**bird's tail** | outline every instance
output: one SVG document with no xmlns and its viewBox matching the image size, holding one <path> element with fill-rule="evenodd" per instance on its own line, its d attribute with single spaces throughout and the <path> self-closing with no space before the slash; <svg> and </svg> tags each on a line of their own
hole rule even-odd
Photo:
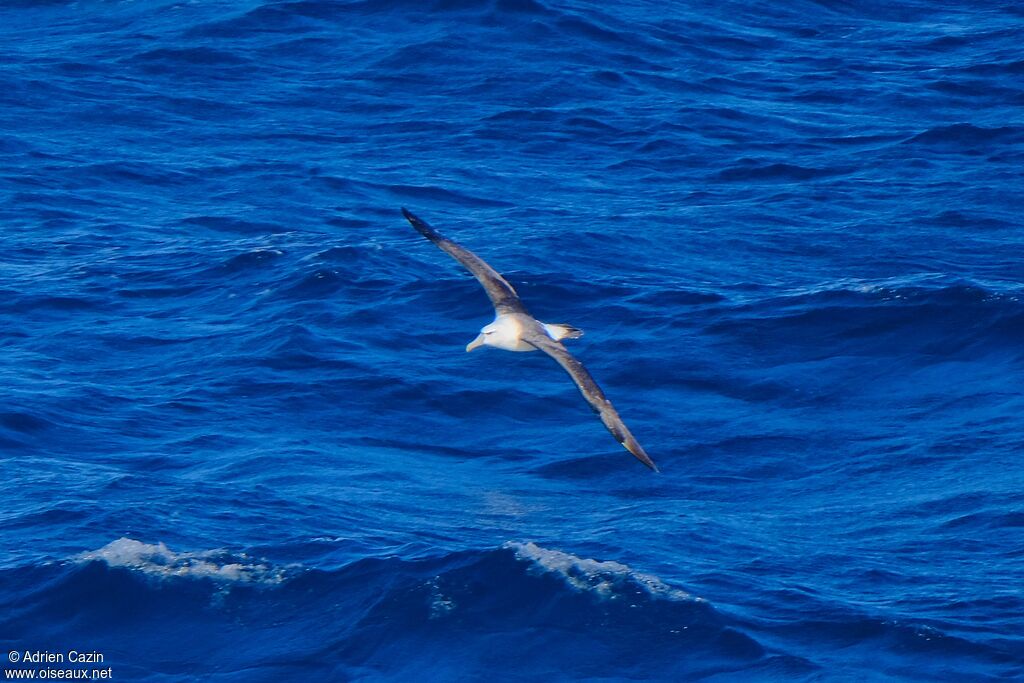
<svg viewBox="0 0 1024 683">
<path fill-rule="evenodd" d="M 555 340 L 572 339 L 577 339 L 583 336 L 583 331 L 567 324 L 549 324 L 545 323 L 544 326 L 549 335 Z"/>
</svg>

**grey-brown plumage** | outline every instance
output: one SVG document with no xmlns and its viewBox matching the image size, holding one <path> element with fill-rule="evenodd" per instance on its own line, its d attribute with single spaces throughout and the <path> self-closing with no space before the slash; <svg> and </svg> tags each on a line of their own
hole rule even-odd
<svg viewBox="0 0 1024 683">
<path fill-rule="evenodd" d="M 439 234 L 425 222 L 403 208 L 402 213 L 415 229 L 466 267 L 482 285 L 496 310 L 495 321 L 484 327 L 479 336 L 467 346 L 467 351 L 486 345 L 513 351 L 541 350 L 558 362 L 574 381 L 585 399 L 619 443 L 653 471 L 659 470 L 630 432 L 611 403 L 586 369 L 565 347 L 560 340 L 576 338 L 582 335 L 581 331 L 566 325 L 556 325 L 541 323 L 528 313 L 514 289 L 502 276 L 479 257 L 455 242 Z"/>
<path fill-rule="evenodd" d="M 415 229 L 440 248 L 449 254 L 470 271 L 482 285 L 498 313 L 527 313 L 514 289 L 503 277 L 482 259 L 455 242 L 442 236 L 426 223 L 402 207 L 402 213 Z"/>
</svg>

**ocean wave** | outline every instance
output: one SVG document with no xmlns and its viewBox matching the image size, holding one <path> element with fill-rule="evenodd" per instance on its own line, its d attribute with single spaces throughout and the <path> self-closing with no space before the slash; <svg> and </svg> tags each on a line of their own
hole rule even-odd
<svg viewBox="0 0 1024 683">
<path fill-rule="evenodd" d="M 507 542 L 501 548 L 413 562 L 378 561 L 357 563 L 363 575 L 392 574 L 385 595 L 361 617 L 360 626 L 344 646 L 359 665 L 379 665 L 409 644 L 439 637 L 458 639 L 467 654 L 479 651 L 482 644 L 500 636 L 506 654 L 534 652 L 532 671 L 587 658 L 584 668 L 596 671 L 624 657 L 632 661 L 642 653 L 648 665 L 684 676 L 699 672 L 759 667 L 780 654 L 770 653 L 737 622 L 716 612 L 710 605 L 656 578 L 616 562 L 590 559 L 530 542 Z M 568 654 L 574 641 L 581 656 Z M 547 643 L 541 653 L 534 650 L 540 642 Z M 690 656 L 680 660 L 679 651 L 686 650 Z M 381 643 L 394 643 L 396 647 L 379 647 Z M 357 572 L 356 565 L 342 572 Z"/>
<path fill-rule="evenodd" d="M 964 153 L 968 153 L 978 145 L 1000 144 L 1014 145 L 1024 141 L 1024 126 L 1015 125 L 995 127 L 980 126 L 965 122 L 950 125 L 934 127 L 917 134 L 905 142 L 909 144 L 915 144 L 945 146 Z"/>
<path fill-rule="evenodd" d="M 1014 284 L 986 286 L 976 282 L 950 283 L 940 276 L 928 276 L 924 279 L 902 278 L 892 281 L 844 281 L 757 299 L 728 310 L 728 315 L 710 313 L 709 331 L 766 349 L 797 346 L 814 350 L 809 359 L 845 354 L 852 355 L 876 354 L 905 359 L 907 353 L 915 352 L 944 361 L 968 353 L 972 358 L 983 352 L 1007 351 L 1019 355 L 1018 341 L 1024 328 L 1024 291 Z"/>
<path fill-rule="evenodd" d="M 268 268 L 284 254 L 283 250 L 275 249 L 258 248 L 235 255 L 217 267 L 216 274 L 224 273 L 229 274 L 242 273 L 258 269 Z"/>
<path fill-rule="evenodd" d="M 613 671 L 624 662 L 655 677 L 692 678 L 729 674 L 800 679 L 821 673 L 818 663 L 761 642 L 787 636 L 859 651 L 883 645 L 922 653 L 955 652 L 961 657 L 1012 661 L 1012 643 L 964 638 L 951 632 L 939 621 L 904 621 L 824 604 L 810 593 L 790 602 L 806 616 L 799 620 L 740 620 L 660 578 L 613 560 L 596 559 L 528 541 L 509 541 L 496 548 L 403 559 L 391 556 L 358 558 L 331 569 L 251 559 L 247 554 L 222 550 L 174 551 L 164 544 L 120 538 L 98 549 L 74 556 L 71 562 L 3 569 L 4 584 L 22 589 L 21 599 L 0 620 L 0 633 L 17 623 L 29 626 L 20 632 L 30 638 L 43 627 L 49 637 L 69 636 L 87 625 L 97 646 L 118 642 L 118 621 L 129 620 L 143 632 L 167 621 L 203 637 L 210 648 L 230 648 L 238 655 L 220 659 L 221 665 L 290 672 L 324 664 L 326 650 L 332 666 L 347 677 L 368 669 L 395 678 L 433 657 L 431 642 L 458 640 L 463 656 L 451 660 L 452 673 L 481 670 L 480 655 L 499 637 L 505 657 L 531 657 L 531 672 L 566 666 L 577 672 Z M 176 641 L 155 637 L 136 640 L 142 662 L 171 661 Z M 228 626 L 245 617 L 248 644 L 239 643 Z M 312 539 L 317 548 L 347 543 L 343 537 Z M 83 610 L 84 620 L 55 619 L 69 610 Z M 294 640 L 314 631 L 321 636 L 307 647 Z M 962 609 L 989 609 L 965 604 Z"/>
<path fill-rule="evenodd" d="M 586 595 L 600 602 L 626 599 L 694 603 L 706 603 L 702 599 L 667 584 L 656 576 L 636 571 L 620 562 L 585 558 L 564 551 L 546 548 L 533 542 L 508 541 L 497 549 L 481 552 L 474 557 L 463 553 L 431 560 L 395 563 L 391 560 L 372 560 L 384 563 L 395 576 L 413 577 L 422 574 L 421 566 L 433 566 L 439 570 L 429 583 L 436 592 L 437 581 L 448 575 L 461 577 L 469 566 L 476 566 L 479 580 L 488 580 L 486 574 L 496 564 L 507 566 L 508 560 L 514 560 L 520 580 L 530 582 L 530 577 L 553 576 L 574 592 Z M 96 550 L 81 553 L 73 557 L 75 563 L 100 562 L 113 569 L 123 569 L 162 579 L 207 579 L 219 582 L 247 584 L 280 585 L 303 574 L 300 567 L 275 565 L 267 561 L 255 560 L 244 553 L 233 553 L 223 549 L 192 551 L 173 551 L 164 542 L 150 543 L 122 537 Z M 330 572 L 319 572 L 325 585 L 360 574 L 366 569 L 361 561 Z M 502 585 L 495 583 L 494 590 L 503 590 Z"/>
<path fill-rule="evenodd" d="M 760 163 L 749 160 L 741 160 L 747 163 L 722 170 L 718 175 L 719 179 L 727 181 L 740 181 L 749 182 L 753 181 L 784 182 L 810 181 L 849 173 L 856 169 L 849 167 L 826 167 L 822 168 L 798 166 L 793 164 L 779 163 Z"/>
<path fill-rule="evenodd" d="M 243 235 L 260 235 L 284 232 L 286 228 L 270 223 L 258 221 L 248 221 L 244 219 L 232 216 L 209 216 L 192 216 L 181 219 L 181 223 L 185 228 L 196 226 L 219 232 L 232 233 Z"/>
<path fill-rule="evenodd" d="M 362 15 L 428 13 L 435 15 L 477 16 L 486 19 L 503 18 L 507 20 L 526 19 L 546 15 L 551 11 L 537 0 L 432 0 L 428 2 L 416 2 L 408 0 L 291 0 L 286 2 L 262 2 L 256 7 L 236 15 L 223 17 L 189 28 L 186 35 L 192 38 L 233 38 L 252 32 L 295 34 L 314 31 L 320 25 L 328 25 L 340 22 L 354 14 Z"/>
<path fill-rule="evenodd" d="M 86 594 L 101 575 L 104 586 L 124 582 L 164 593 L 180 589 L 194 595 L 193 585 L 208 584 L 211 588 L 258 587 L 272 590 L 261 599 L 286 602 L 313 592 L 326 597 L 345 595 L 347 601 L 360 601 L 383 589 L 383 594 L 370 603 L 369 613 L 404 614 L 410 619 L 472 616 L 486 621 L 501 620 L 506 610 L 514 613 L 517 620 L 535 621 L 588 620 L 586 613 L 607 614 L 609 610 L 633 622 L 653 618 L 643 612 L 654 608 L 665 623 L 650 623 L 648 628 L 671 631 L 687 625 L 700 625 L 707 633 L 733 627 L 705 601 L 658 578 L 615 561 L 592 559 L 529 542 L 509 541 L 497 548 L 473 552 L 467 551 L 411 560 L 388 557 L 359 559 L 329 570 L 251 558 L 247 553 L 220 549 L 176 552 L 162 542 L 150 543 L 122 537 L 96 550 L 79 553 L 66 562 L 6 570 L 27 576 L 42 571 L 54 574 L 46 583 L 58 582 L 64 595 Z M 531 607 L 553 602 L 565 609 L 533 614 Z M 97 574 L 88 568 L 101 566 L 114 573 Z M 137 584 L 155 579 L 155 584 Z"/>
<path fill-rule="evenodd" d="M 162 542 L 150 543 L 122 537 L 96 550 L 80 553 L 72 559 L 77 564 L 101 563 L 110 568 L 164 581 L 183 580 L 211 581 L 217 584 L 259 585 L 284 588 L 286 583 L 306 589 L 317 586 L 329 593 L 370 572 L 392 585 L 391 596 L 405 600 L 411 593 L 426 598 L 425 604 L 433 610 L 438 599 L 444 602 L 446 615 L 460 606 L 474 611 L 472 584 L 478 582 L 489 586 L 487 590 L 503 602 L 520 593 L 535 594 L 531 601 L 559 594 L 566 600 L 575 595 L 585 597 L 595 605 L 623 601 L 635 607 L 661 602 L 689 605 L 696 610 L 690 617 L 713 624 L 723 621 L 705 601 L 667 583 L 656 576 L 638 571 L 616 561 L 590 559 L 530 542 L 508 541 L 499 548 L 475 553 L 461 553 L 424 560 L 400 561 L 393 559 L 360 560 L 334 570 L 309 571 L 298 565 L 281 565 L 225 550 L 174 551 Z M 556 579 L 561 588 L 547 582 L 546 576 Z"/>
<path fill-rule="evenodd" d="M 286 576 L 286 571 L 251 559 L 243 555 L 235 556 L 221 550 L 186 552 L 173 552 L 163 543 L 152 544 L 122 537 L 97 550 L 81 553 L 76 559 L 81 562 L 102 562 L 112 568 L 122 568 L 160 578 L 173 578 L 208 579 L 220 582 L 253 583 L 271 585 L 280 584 Z"/>
<path fill-rule="evenodd" d="M 645 593 L 652 598 L 674 601 L 701 600 L 679 589 L 672 588 L 655 576 L 634 571 L 626 565 L 616 562 L 581 558 L 561 551 L 546 549 L 532 542 L 508 542 L 503 547 L 513 551 L 517 559 L 530 563 L 532 570 L 557 575 L 574 589 L 591 592 L 602 599 L 615 599 L 630 594 Z"/>
</svg>

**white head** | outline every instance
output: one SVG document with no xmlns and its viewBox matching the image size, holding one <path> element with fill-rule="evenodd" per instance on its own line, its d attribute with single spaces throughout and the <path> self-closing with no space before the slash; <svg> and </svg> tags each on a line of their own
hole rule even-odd
<svg viewBox="0 0 1024 683">
<path fill-rule="evenodd" d="M 481 346 L 490 345 L 494 345 L 495 337 L 498 333 L 497 320 L 483 327 L 479 335 L 466 346 L 466 351 L 470 352 Z"/>
<path fill-rule="evenodd" d="M 479 335 L 466 346 L 467 353 L 481 346 L 490 346 L 513 351 L 530 350 L 534 348 L 521 341 L 521 324 L 512 316 L 503 315 L 497 317 L 494 321 L 483 327 Z"/>
</svg>

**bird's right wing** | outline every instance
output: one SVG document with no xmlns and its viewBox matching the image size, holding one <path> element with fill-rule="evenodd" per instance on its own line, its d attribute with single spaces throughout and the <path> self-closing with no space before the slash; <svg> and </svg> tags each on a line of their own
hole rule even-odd
<svg viewBox="0 0 1024 683">
<path fill-rule="evenodd" d="M 524 341 L 545 352 L 562 366 L 577 385 L 581 393 L 595 412 L 599 415 L 603 423 L 618 442 L 644 464 L 657 473 L 658 468 L 630 432 L 613 406 L 582 363 L 567 350 L 564 345 L 548 336 L 540 329 L 524 333 Z"/>
<path fill-rule="evenodd" d="M 496 271 L 477 255 L 453 241 L 440 235 L 432 227 L 404 208 L 402 208 L 402 213 L 415 229 L 440 248 L 454 258 L 473 274 L 483 287 L 498 313 L 526 313 L 525 309 L 513 287 Z"/>
</svg>

